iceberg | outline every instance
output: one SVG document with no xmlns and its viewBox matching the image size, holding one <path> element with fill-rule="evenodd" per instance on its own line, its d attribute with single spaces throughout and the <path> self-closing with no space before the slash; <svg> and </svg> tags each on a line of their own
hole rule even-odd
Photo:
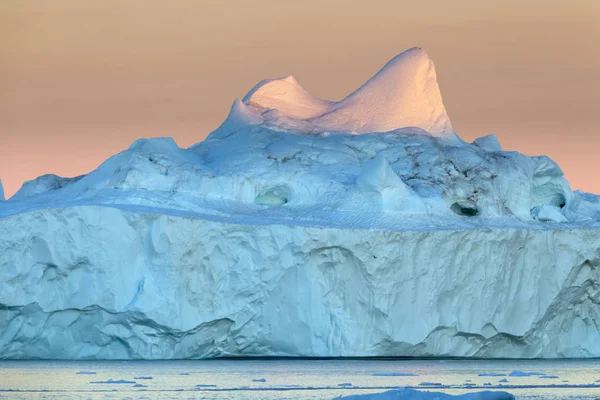
<svg viewBox="0 0 600 400">
<path fill-rule="evenodd" d="M 122 379 L 114 380 L 111 378 L 110 378 L 106 381 L 93 381 L 89 383 L 92 384 L 136 384 L 136 382 L 134 381 L 130 381 Z"/>
<path fill-rule="evenodd" d="M 398 55 L 370 80 L 340 102 L 325 101 L 310 95 L 293 77 L 262 81 L 241 100 L 235 100 L 227 119 L 202 142 L 183 150 L 170 138 L 140 139 L 87 174 L 70 179 L 47 174 L 24 184 L 16 194 L 0 204 L 0 359 L 177 359 L 248 356 L 317 357 L 385 357 L 585 358 L 600 355 L 600 196 L 572 190 L 560 167 L 549 158 L 503 151 L 494 135 L 467 144 L 454 132 L 440 94 L 434 64 L 422 49 L 415 48 Z"/>
</svg>

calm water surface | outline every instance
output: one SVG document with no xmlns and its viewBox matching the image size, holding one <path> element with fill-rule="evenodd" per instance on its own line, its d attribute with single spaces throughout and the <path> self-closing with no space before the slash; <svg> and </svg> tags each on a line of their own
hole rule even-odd
<svg viewBox="0 0 600 400">
<path fill-rule="evenodd" d="M 410 387 L 427 390 L 423 382 L 437 384 L 434 390 L 454 394 L 483 390 L 506 390 L 521 399 L 600 399 L 600 360 L 518 361 L 422 360 L 271 360 L 251 359 L 247 360 L 86 362 L 20 361 L 0 361 L 0 398 L 13 399 L 235 399 L 330 399 L 343 395 L 380 392 L 391 388 Z M 537 375 L 517 377 L 506 376 L 478 376 L 482 374 L 508 374 L 515 371 L 546 373 L 547 379 Z M 374 376 L 378 375 L 412 374 L 415 376 Z"/>
</svg>

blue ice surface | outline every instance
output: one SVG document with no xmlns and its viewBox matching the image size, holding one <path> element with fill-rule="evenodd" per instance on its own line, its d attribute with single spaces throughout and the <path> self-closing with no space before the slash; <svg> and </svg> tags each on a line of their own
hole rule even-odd
<svg viewBox="0 0 600 400">
<path fill-rule="evenodd" d="M 136 383 L 137 384 L 133 385 L 133 387 L 142 388 L 146 388 L 147 386 L 142 384 Z"/>
<path fill-rule="evenodd" d="M 509 382 L 509 381 L 505 378 L 498 381 L 499 382 L 504 383 Z"/>
<path fill-rule="evenodd" d="M 343 387 L 351 387 L 352 385 L 352 383 L 341 383 L 336 386 Z"/>
<path fill-rule="evenodd" d="M 111 378 L 110 378 L 106 381 L 93 381 L 89 383 L 94 384 L 136 384 L 136 382 L 134 381 L 123 380 L 123 379 L 118 380 L 114 380 Z"/>
<path fill-rule="evenodd" d="M 97 373 L 93 371 L 79 371 L 75 374 L 82 375 L 94 375 Z"/>
<path fill-rule="evenodd" d="M 191 374 L 187 372 L 182 372 L 180 373 L 179 374 L 179 375 L 184 376 L 188 376 Z"/>
<path fill-rule="evenodd" d="M 253 382 L 263 383 L 266 382 L 266 379 L 264 378 L 261 378 L 257 379 L 252 379 L 252 383 Z"/>
<path fill-rule="evenodd" d="M 442 386 L 442 384 L 437 382 L 423 382 L 419 383 L 419 386 Z"/>
<path fill-rule="evenodd" d="M 503 377 L 507 375 L 504 373 L 481 373 L 477 375 L 480 377 Z"/>
<path fill-rule="evenodd" d="M 559 377 L 555 375 L 542 375 L 540 376 L 539 377 L 539 378 L 544 379 L 558 379 Z"/>
<path fill-rule="evenodd" d="M 151 376 L 137 376 L 139 377 L 134 377 L 135 380 L 150 380 L 154 378 Z"/>
<path fill-rule="evenodd" d="M 198 384 L 194 386 L 197 388 L 213 388 L 217 386 L 218 385 L 210 384 Z"/>
<path fill-rule="evenodd" d="M 402 377 L 419 376 L 417 375 L 412 373 L 396 372 L 384 372 L 380 373 L 373 373 L 372 376 L 379 377 L 390 377 L 394 376 L 398 377 Z"/>
</svg>

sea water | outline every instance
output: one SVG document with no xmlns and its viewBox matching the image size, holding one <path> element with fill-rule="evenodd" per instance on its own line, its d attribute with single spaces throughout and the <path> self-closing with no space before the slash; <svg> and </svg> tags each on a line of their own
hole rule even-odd
<svg viewBox="0 0 600 400">
<path fill-rule="evenodd" d="M 455 394 L 485 390 L 501 390 L 510 392 L 520 399 L 600 399 L 600 360 L 415 360 L 345 359 L 323 360 L 285 359 L 220 359 L 222 360 L 157 361 L 0 361 L 0 398 L 13 399 L 272 399 L 332 399 L 342 395 L 374 393 L 396 388 L 410 387 L 422 390 L 432 390 Z"/>
</svg>

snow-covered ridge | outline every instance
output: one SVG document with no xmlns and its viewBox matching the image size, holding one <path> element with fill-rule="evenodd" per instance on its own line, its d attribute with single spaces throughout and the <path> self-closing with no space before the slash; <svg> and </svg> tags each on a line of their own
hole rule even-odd
<svg viewBox="0 0 600 400">
<path fill-rule="evenodd" d="M 203 142 L 183 150 L 171 138 L 140 139 L 86 175 L 68 179 L 48 174 L 26 183 L 10 200 L 0 202 L 0 346 L 0 358 L 181 358 L 232 355 L 357 356 L 600 357 L 600 289 L 600 196 L 572 191 L 559 166 L 549 158 L 502 151 L 498 138 L 490 134 L 467 144 L 454 133 L 441 100 L 433 65 L 422 49 L 412 49 L 397 56 L 364 85 L 338 103 L 313 98 L 291 78 L 261 82 L 241 100 L 236 100 L 226 121 Z"/>
</svg>

